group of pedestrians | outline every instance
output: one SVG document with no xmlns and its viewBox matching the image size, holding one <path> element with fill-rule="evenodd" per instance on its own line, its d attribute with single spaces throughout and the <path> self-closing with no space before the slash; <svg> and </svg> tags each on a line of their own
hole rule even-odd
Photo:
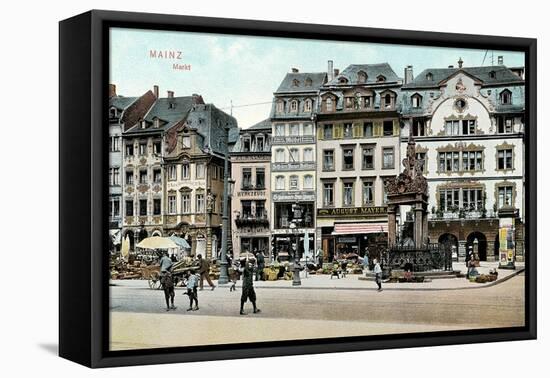
<svg viewBox="0 0 550 378">
<path fill-rule="evenodd" d="M 253 313 L 259 313 L 260 311 L 256 304 L 256 295 L 253 284 L 254 277 L 257 279 L 263 279 L 263 270 L 265 266 L 265 260 L 262 253 L 257 253 L 257 264 L 254 263 L 255 259 L 245 259 L 244 264 L 240 264 L 236 268 L 242 276 L 243 284 L 240 305 L 240 314 L 245 316 L 244 306 L 249 299 L 253 306 Z M 205 279 L 213 291 L 216 288 L 209 276 L 210 268 L 210 262 L 199 254 L 197 255 L 198 267 L 198 273 L 193 269 L 188 270 L 184 275 L 184 284 L 187 290 L 183 294 L 189 296 L 189 306 L 187 311 L 195 311 L 199 310 L 198 299 L 198 291 L 202 291 Z M 168 256 L 168 253 L 164 253 L 159 262 L 160 266 L 160 280 L 165 298 L 166 304 L 166 311 L 178 309 L 174 304 L 175 294 L 175 284 L 173 276 L 172 269 L 174 263 L 173 259 Z M 235 280 L 232 287 L 235 287 Z"/>
</svg>

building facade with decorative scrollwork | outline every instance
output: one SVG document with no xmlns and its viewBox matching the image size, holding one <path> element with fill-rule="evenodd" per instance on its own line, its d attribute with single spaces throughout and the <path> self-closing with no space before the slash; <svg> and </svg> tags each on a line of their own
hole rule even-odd
<svg viewBox="0 0 550 378">
<path fill-rule="evenodd" d="M 411 65 L 405 69 L 405 82 L 402 88 L 402 118 L 404 126 L 401 135 L 401 148 L 403 154 L 410 134 L 416 142 L 416 158 L 421 162 L 429 187 L 429 216 L 428 237 L 432 243 L 448 243 L 452 246 L 455 258 L 464 261 L 468 251 L 476 245 L 480 260 L 498 261 L 502 235 L 498 232 L 502 228 L 501 213 L 504 208 L 513 209 L 516 213 L 513 229 L 515 235 L 516 257 L 519 262 L 523 260 L 524 128 L 525 89 L 522 70 L 509 69 L 500 62 L 497 66 L 466 67 L 460 59 L 457 67 L 425 69 L 414 78 Z M 402 209 L 402 219 L 408 210 Z"/>
</svg>

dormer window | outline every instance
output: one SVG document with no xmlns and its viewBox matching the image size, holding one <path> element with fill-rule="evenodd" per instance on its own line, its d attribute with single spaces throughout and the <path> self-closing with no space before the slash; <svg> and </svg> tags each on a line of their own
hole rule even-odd
<svg viewBox="0 0 550 378">
<path fill-rule="evenodd" d="M 251 150 L 251 141 L 249 136 L 243 138 L 243 152 L 250 152 Z"/>
<path fill-rule="evenodd" d="M 305 86 L 310 87 L 312 86 L 312 79 L 308 77 L 309 78 L 306 78 L 305 82 Z"/>
<path fill-rule="evenodd" d="M 307 112 L 311 112 L 312 110 L 312 101 L 311 99 L 307 99 L 304 104 L 304 111 Z"/>
<path fill-rule="evenodd" d="M 110 118 L 116 118 L 117 116 L 117 109 L 113 107 L 113 108 L 110 109 Z"/>
<path fill-rule="evenodd" d="M 394 93 L 390 91 L 386 91 L 382 98 L 383 100 L 381 104 L 381 108 L 382 107 L 385 109 L 393 109 L 395 105 L 395 95 Z"/>
<path fill-rule="evenodd" d="M 334 110 L 333 107 L 333 99 L 331 97 L 327 97 L 325 101 L 326 109 L 327 112 L 332 112 Z"/>
<path fill-rule="evenodd" d="M 147 122 L 144 120 L 142 120 L 141 123 L 141 127 L 142 129 L 146 129 L 147 125 Z"/>
<path fill-rule="evenodd" d="M 262 136 L 257 136 L 256 139 L 256 150 L 260 152 L 262 152 L 264 149 L 264 137 Z"/>
<path fill-rule="evenodd" d="M 512 104 L 512 93 L 507 88 L 500 93 L 500 103 L 503 105 L 508 105 Z"/>
<path fill-rule="evenodd" d="M 490 71 L 489 73 L 489 77 L 493 79 L 496 78 L 496 72 L 494 71 Z"/>
<path fill-rule="evenodd" d="M 290 106 L 290 110 L 294 112 L 297 112 L 298 110 L 298 102 L 297 100 L 293 100 L 292 102 L 291 100 Z"/>
<path fill-rule="evenodd" d="M 299 85 L 299 81 L 297 79 L 293 79 L 292 84 L 294 87 L 298 87 Z"/>
<path fill-rule="evenodd" d="M 340 77 L 338 80 L 339 83 L 342 84 L 347 84 L 348 82 L 347 78 L 343 77 Z"/>
<path fill-rule="evenodd" d="M 384 82 L 386 81 L 386 77 L 384 75 L 381 75 L 377 76 L 377 82 L 380 83 Z"/>
<path fill-rule="evenodd" d="M 429 81 L 433 81 L 433 74 L 430 72 L 429 71 L 426 75 L 426 80 Z"/>
<path fill-rule="evenodd" d="M 422 100 L 422 96 L 418 94 L 413 94 L 415 95 L 411 96 L 411 106 L 414 108 L 418 108 L 421 106 Z"/>
<path fill-rule="evenodd" d="M 174 102 L 170 102 L 168 106 L 169 109 L 173 109 L 175 108 L 175 104 Z"/>
<path fill-rule="evenodd" d="M 160 126 L 160 119 L 156 118 L 155 118 L 154 122 L 154 126 L 155 128 L 159 128 Z"/>
<path fill-rule="evenodd" d="M 284 102 L 282 100 L 278 100 L 280 101 L 277 101 L 277 103 L 276 107 L 277 113 L 283 113 L 284 111 Z"/>
<path fill-rule="evenodd" d="M 366 83 L 367 79 L 367 74 L 363 71 L 359 71 L 357 75 L 357 82 L 360 83 Z"/>
</svg>

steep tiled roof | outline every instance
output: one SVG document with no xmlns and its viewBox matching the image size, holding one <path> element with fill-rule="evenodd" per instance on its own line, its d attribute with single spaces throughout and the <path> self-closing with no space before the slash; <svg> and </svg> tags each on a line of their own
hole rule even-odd
<svg viewBox="0 0 550 378">
<path fill-rule="evenodd" d="M 323 85 L 326 79 L 326 72 L 316 73 L 297 73 L 293 72 L 291 73 L 287 73 L 276 92 L 277 93 L 307 92 L 313 92 L 317 91 L 320 86 Z"/>
<path fill-rule="evenodd" d="M 194 96 L 185 96 L 183 97 L 161 98 L 156 100 L 151 108 L 147 113 L 143 119 L 148 122 L 148 127 L 144 129 L 139 123 L 139 118 L 136 122 L 127 132 L 134 133 L 146 133 L 167 130 L 179 122 L 185 119 L 192 108 L 194 103 Z M 159 128 L 154 128 L 153 123 L 156 118 L 161 120 Z"/>
<path fill-rule="evenodd" d="M 253 125 L 248 128 L 244 129 L 245 130 L 253 131 L 256 130 L 268 130 L 270 131 L 272 127 L 271 124 L 269 117 L 268 119 L 265 119 Z"/>
<path fill-rule="evenodd" d="M 377 83 L 377 78 L 381 75 L 385 77 L 385 82 L 392 83 L 401 80 L 396 74 L 388 63 L 381 63 L 379 64 L 352 64 L 347 67 L 330 81 L 327 85 L 338 85 L 342 77 L 346 78 L 349 84 L 358 84 L 358 75 L 361 71 L 367 74 L 367 78 L 366 84 L 373 84 Z"/>
<path fill-rule="evenodd" d="M 482 66 L 480 67 L 446 68 L 432 68 L 426 69 L 416 76 L 412 82 L 407 84 L 402 87 L 403 89 L 424 88 L 431 88 L 438 87 L 438 84 L 460 70 L 461 70 L 468 74 L 477 78 L 482 81 L 484 85 L 495 85 L 511 83 L 516 83 L 520 84 L 524 81 L 512 72 L 511 70 L 504 66 Z M 429 74 L 431 74 L 431 80 L 429 80 Z"/>
<path fill-rule="evenodd" d="M 236 119 L 216 107 L 212 104 L 198 104 L 193 107 L 187 118 L 187 124 L 191 127 L 196 129 L 199 134 L 203 136 L 203 140 L 204 146 L 208 145 L 215 153 L 224 154 L 226 150 L 226 134 L 225 127 L 227 123 L 230 127 L 229 132 L 229 145 L 233 144 L 238 138 L 238 128 Z"/>
<path fill-rule="evenodd" d="M 149 110 L 153 104 L 155 102 L 156 98 L 152 91 L 149 90 L 141 96 L 129 106 L 127 107 L 121 120 L 124 125 L 124 131 L 126 131 L 133 127 L 140 119 L 142 119 Z"/>
<path fill-rule="evenodd" d="M 117 108 L 119 110 L 124 110 L 129 106 L 136 100 L 139 98 L 137 97 L 130 97 L 118 96 L 114 96 L 109 98 L 109 106 Z"/>
</svg>

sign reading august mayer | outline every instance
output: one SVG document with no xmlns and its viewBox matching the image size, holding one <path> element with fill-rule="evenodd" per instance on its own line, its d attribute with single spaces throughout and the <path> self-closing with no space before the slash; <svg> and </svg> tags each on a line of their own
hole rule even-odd
<svg viewBox="0 0 550 378">
<path fill-rule="evenodd" d="M 360 207 L 338 208 L 329 208 L 317 209 L 317 217 L 339 217 L 362 216 L 368 216 L 387 215 L 387 206 L 370 206 L 368 207 Z"/>
</svg>

